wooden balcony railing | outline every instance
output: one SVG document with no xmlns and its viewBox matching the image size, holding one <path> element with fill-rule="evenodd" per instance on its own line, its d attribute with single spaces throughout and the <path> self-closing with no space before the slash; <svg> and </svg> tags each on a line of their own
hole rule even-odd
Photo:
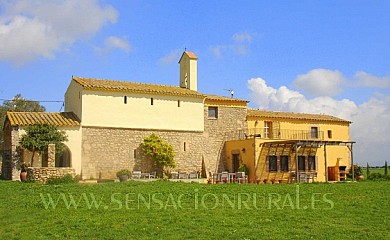
<svg viewBox="0 0 390 240">
<path fill-rule="evenodd" d="M 253 129 L 248 129 L 248 135 L 249 137 L 253 137 L 255 135 L 262 138 L 269 139 L 291 140 L 324 140 L 324 132 L 322 131 L 299 130 L 283 129 L 275 130 L 275 129 L 267 131 L 267 133 L 264 129 L 256 128 L 257 129 L 251 128 Z"/>
</svg>

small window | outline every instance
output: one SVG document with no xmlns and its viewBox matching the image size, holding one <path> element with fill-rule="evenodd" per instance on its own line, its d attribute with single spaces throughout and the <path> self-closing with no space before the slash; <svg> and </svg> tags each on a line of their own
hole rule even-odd
<svg viewBox="0 0 390 240">
<path fill-rule="evenodd" d="M 277 156 L 268 156 L 268 168 L 269 172 L 276 172 L 277 170 Z"/>
<path fill-rule="evenodd" d="M 311 138 L 313 139 L 317 139 L 318 137 L 318 127 L 311 127 Z"/>
<path fill-rule="evenodd" d="M 151 98 L 151 105 L 154 105 L 154 100 L 155 99 Z"/>
<path fill-rule="evenodd" d="M 127 96 L 124 96 L 124 104 L 127 104 Z"/>
<path fill-rule="evenodd" d="M 210 118 L 214 118 L 214 119 L 218 118 L 218 107 L 208 107 L 208 117 Z"/>
<path fill-rule="evenodd" d="M 186 151 L 186 142 L 184 142 L 183 146 L 183 150 Z"/>
<path fill-rule="evenodd" d="M 265 121 L 264 124 L 264 138 L 271 138 L 272 136 L 272 122 L 269 122 Z"/>
<path fill-rule="evenodd" d="M 280 168 L 282 169 L 279 169 L 283 172 L 288 172 L 289 170 L 289 156 L 285 155 L 281 155 L 283 156 L 280 156 Z"/>
<path fill-rule="evenodd" d="M 314 156 L 308 156 L 308 170 L 311 171 L 315 171 L 316 169 L 316 157 Z"/>
<path fill-rule="evenodd" d="M 178 107 L 181 107 L 181 102 L 182 101 L 178 100 Z"/>
<path fill-rule="evenodd" d="M 137 157 L 137 150 L 135 148 L 133 152 L 134 159 L 138 158 Z"/>
<path fill-rule="evenodd" d="M 332 137 L 332 130 L 328 130 L 328 138 L 331 139 Z"/>
<path fill-rule="evenodd" d="M 305 171 L 306 169 L 306 162 L 305 164 L 306 159 L 305 156 L 298 156 L 298 170 L 301 171 Z"/>
</svg>

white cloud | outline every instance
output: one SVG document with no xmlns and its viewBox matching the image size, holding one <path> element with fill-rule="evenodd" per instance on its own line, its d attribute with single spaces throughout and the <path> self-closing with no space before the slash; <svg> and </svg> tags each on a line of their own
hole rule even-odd
<svg viewBox="0 0 390 240">
<path fill-rule="evenodd" d="M 248 80 L 248 87 L 251 93 L 251 101 L 262 109 L 297 112 L 314 113 L 324 113 L 339 117 L 353 122 L 350 128 L 352 140 L 357 142 L 354 146 L 355 161 L 362 165 L 368 162 L 372 165 L 383 165 L 385 160 L 387 160 L 390 153 L 389 145 L 390 147 L 390 96 L 378 95 L 372 97 L 367 101 L 359 105 L 348 99 L 337 100 L 330 97 L 319 97 L 311 99 L 306 98 L 303 94 L 289 89 L 284 86 L 276 89 L 267 85 L 264 79 L 258 78 Z"/>
<path fill-rule="evenodd" d="M 220 58 L 224 55 L 222 54 L 227 54 L 232 53 L 236 55 L 246 55 L 249 51 L 249 46 L 253 39 L 253 35 L 247 32 L 237 32 L 239 33 L 235 33 L 232 37 L 233 42 L 229 44 L 223 44 L 212 46 L 209 49 L 216 58 Z"/>
<path fill-rule="evenodd" d="M 306 93 L 312 96 L 335 96 L 342 92 L 342 84 L 347 81 L 340 72 L 326 69 L 315 69 L 305 74 L 299 75 L 297 77 L 293 83 L 296 87 L 302 90 Z"/>
<path fill-rule="evenodd" d="M 19 1 L 4 1 L 0 2 L 0 6 L 3 10 L 0 16 L 0 61 L 5 61 L 12 62 L 18 65 L 39 57 L 52 58 L 56 52 L 64 49 L 76 41 L 92 35 L 98 31 L 107 23 L 115 23 L 118 15 L 117 11 L 111 6 L 102 6 L 97 0 L 59 0 L 55 1 L 35 0 L 21 0 Z"/>
<path fill-rule="evenodd" d="M 158 60 L 159 64 L 164 65 L 168 65 L 173 63 L 177 63 L 178 59 L 179 60 L 181 53 L 182 55 L 182 50 L 180 49 L 175 49 L 165 56 L 164 56 Z"/>
<path fill-rule="evenodd" d="M 235 33 L 232 38 L 233 40 L 234 41 L 239 43 L 246 42 L 250 42 L 248 43 L 252 42 L 253 38 L 252 34 L 251 34 L 247 32 L 238 32 L 240 33 Z"/>
<path fill-rule="evenodd" d="M 378 77 L 370 74 L 363 71 L 360 71 L 355 74 L 356 84 L 357 86 L 366 87 L 386 88 L 389 88 L 390 86 L 390 76 L 382 77 Z"/>
<path fill-rule="evenodd" d="M 128 53 L 133 49 L 128 41 L 127 37 L 120 38 L 115 36 L 110 36 L 105 40 L 104 45 L 102 48 L 96 47 L 95 49 L 96 53 L 100 54 L 101 55 L 111 53 L 113 50 L 118 49 Z"/>
</svg>

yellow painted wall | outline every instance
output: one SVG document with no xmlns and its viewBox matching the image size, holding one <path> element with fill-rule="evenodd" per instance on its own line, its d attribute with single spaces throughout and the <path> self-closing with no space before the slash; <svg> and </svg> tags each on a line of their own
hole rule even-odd
<svg viewBox="0 0 390 240">
<path fill-rule="evenodd" d="M 65 107 L 64 111 L 67 112 L 73 112 L 78 116 L 81 121 L 82 119 L 82 93 L 83 89 L 82 88 L 79 84 L 72 80 L 65 94 Z"/>
<path fill-rule="evenodd" d="M 318 132 L 323 132 L 324 140 L 329 141 L 350 141 L 349 127 L 349 123 L 330 122 L 303 120 L 295 120 L 275 119 L 262 119 L 248 118 L 248 128 L 251 129 L 255 128 L 255 122 L 257 119 L 258 123 L 256 128 L 257 132 L 264 136 L 263 129 L 264 131 L 264 121 L 273 122 L 274 125 L 279 124 L 279 128 L 282 129 L 291 130 L 310 131 L 311 127 L 318 127 Z M 332 138 L 328 138 L 328 130 L 332 130 Z"/>
<path fill-rule="evenodd" d="M 82 97 L 83 104 L 82 121 L 83 126 L 107 127 L 124 128 L 153 129 L 158 129 L 190 131 L 204 131 L 204 116 L 203 99 L 199 98 L 192 98 L 180 96 L 172 96 L 111 92 L 84 91 Z M 124 96 L 127 96 L 127 104 L 124 103 Z M 153 98 L 153 105 L 151 105 L 151 98 Z M 178 100 L 180 100 L 180 107 L 178 107 Z"/>
<path fill-rule="evenodd" d="M 71 153 L 71 167 L 75 169 L 77 175 L 81 173 L 81 136 L 82 132 L 80 127 L 65 127 L 67 128 L 62 127 L 58 127 L 58 130 L 61 130 L 66 131 L 65 132 L 68 137 L 68 141 L 63 143 L 70 149 Z M 19 132 L 19 139 L 20 139 L 22 135 L 26 134 L 25 130 L 22 127 Z"/>
<path fill-rule="evenodd" d="M 255 165 L 253 160 L 254 158 L 254 140 L 252 139 L 247 139 L 245 140 L 229 141 L 225 143 L 226 157 L 226 162 L 227 170 L 232 173 L 232 155 L 238 153 L 236 154 L 240 154 L 240 162 L 241 164 L 245 164 L 249 169 L 249 179 L 255 179 Z M 242 150 L 245 149 L 245 151 Z"/>
</svg>

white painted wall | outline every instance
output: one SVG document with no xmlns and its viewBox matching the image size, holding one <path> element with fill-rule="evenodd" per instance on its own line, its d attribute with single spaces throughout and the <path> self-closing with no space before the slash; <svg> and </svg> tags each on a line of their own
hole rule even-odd
<svg viewBox="0 0 390 240">
<path fill-rule="evenodd" d="M 116 92 L 92 91 L 84 90 L 82 96 L 82 126 L 126 128 L 147 129 L 172 130 L 193 131 L 204 131 L 204 120 L 203 99 L 179 96 L 154 95 L 150 94 L 141 94 Z M 127 104 L 124 103 L 124 96 L 127 96 Z M 153 105 L 151 105 L 151 98 L 153 98 Z M 180 100 L 180 107 L 178 107 L 178 100 Z"/>
</svg>

